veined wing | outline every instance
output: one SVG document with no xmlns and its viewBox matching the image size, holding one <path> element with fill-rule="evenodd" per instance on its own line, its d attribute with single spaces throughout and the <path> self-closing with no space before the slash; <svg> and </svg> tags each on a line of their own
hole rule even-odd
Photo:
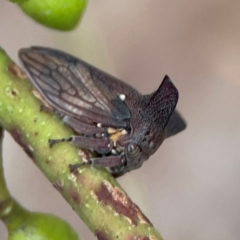
<svg viewBox="0 0 240 240">
<path fill-rule="evenodd" d="M 46 101 L 58 111 L 60 112 L 78 119 L 82 119 L 90 123 L 101 123 L 102 125 L 115 127 L 119 128 L 129 126 L 130 118 L 130 113 L 127 107 L 120 97 L 118 92 L 109 85 L 103 81 L 99 81 L 98 77 L 95 73 L 96 69 L 83 61 L 60 51 L 46 48 L 36 47 L 20 50 L 19 56 L 28 75 L 35 88 L 39 91 Z M 100 70 L 97 70 L 103 76 L 105 75 L 108 79 L 112 77 Z M 114 78 L 113 77 L 113 81 L 119 81 Z M 123 84 L 120 81 L 116 84 Z"/>
</svg>

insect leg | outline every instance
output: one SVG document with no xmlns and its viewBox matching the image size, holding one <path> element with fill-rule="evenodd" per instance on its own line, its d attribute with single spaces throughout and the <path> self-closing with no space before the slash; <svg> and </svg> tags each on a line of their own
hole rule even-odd
<svg viewBox="0 0 240 240">
<path fill-rule="evenodd" d="M 73 137 L 69 137 L 69 138 L 55 139 L 49 139 L 48 142 L 50 147 L 52 147 L 56 144 L 62 142 L 71 142 L 72 138 Z"/>
<path fill-rule="evenodd" d="M 70 163 L 69 167 L 71 172 L 72 172 L 76 169 L 82 166 L 86 165 L 90 165 L 94 167 L 109 167 L 109 168 L 113 167 L 117 167 L 125 165 L 126 161 L 125 157 L 122 155 L 118 155 L 116 156 L 105 156 L 97 158 L 93 158 L 88 161 L 89 162 L 84 162 L 72 165 Z"/>
<path fill-rule="evenodd" d="M 80 146 L 87 149 L 92 149 L 99 153 L 100 154 L 105 154 L 111 151 L 113 144 L 111 140 L 108 140 L 110 139 L 106 137 L 100 138 L 89 137 L 83 136 L 72 136 L 68 138 L 58 139 L 49 139 L 49 143 L 50 147 L 51 147 L 57 143 L 62 142 L 70 142 L 75 145 Z"/>
<path fill-rule="evenodd" d="M 65 123 L 72 128 L 78 133 L 82 133 L 85 135 L 89 135 L 94 136 L 94 135 L 103 137 L 106 136 L 107 136 L 107 132 L 106 128 L 100 127 L 102 126 L 98 127 L 96 125 L 85 123 L 81 121 L 78 119 L 74 118 L 70 116 L 65 115 L 63 118 L 63 122 Z"/>
</svg>

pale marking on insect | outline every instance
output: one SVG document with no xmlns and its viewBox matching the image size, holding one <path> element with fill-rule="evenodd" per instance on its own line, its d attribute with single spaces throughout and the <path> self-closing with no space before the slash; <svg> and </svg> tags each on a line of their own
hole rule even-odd
<svg viewBox="0 0 240 240">
<path fill-rule="evenodd" d="M 113 154 L 117 154 L 117 153 L 115 149 L 112 149 L 111 152 Z"/>
<path fill-rule="evenodd" d="M 74 88 L 70 88 L 67 90 L 69 94 L 74 95 L 76 94 L 76 90 Z"/>
<path fill-rule="evenodd" d="M 128 132 L 124 129 L 121 129 L 107 128 L 107 131 L 110 136 L 111 141 L 113 142 L 114 146 L 116 146 L 116 144 L 120 136 L 128 134 L 126 133 Z"/>
<path fill-rule="evenodd" d="M 122 94 L 120 94 L 119 97 L 122 101 L 124 101 L 126 97 L 126 95 Z"/>
</svg>

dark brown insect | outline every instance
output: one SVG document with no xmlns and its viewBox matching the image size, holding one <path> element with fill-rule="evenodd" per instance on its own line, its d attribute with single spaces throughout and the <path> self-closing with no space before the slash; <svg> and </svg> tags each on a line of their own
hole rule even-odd
<svg viewBox="0 0 240 240">
<path fill-rule="evenodd" d="M 99 154 L 99 157 L 93 158 L 86 163 L 81 163 L 71 166 L 71 170 L 83 165 L 88 164 L 97 167 L 107 167 L 114 176 L 120 176 L 127 172 L 140 167 L 145 160 L 157 150 L 165 138 L 173 135 L 183 130 L 186 126 L 178 112 L 174 111 L 178 100 L 178 92 L 168 76 L 165 76 L 159 88 L 151 94 L 147 95 L 140 94 L 137 90 L 125 83 L 79 59 L 68 54 L 54 49 L 38 47 L 19 50 L 19 56 L 27 74 L 35 88 L 38 90 L 46 102 L 55 109 L 55 111 L 63 120 L 68 125 L 78 134 L 66 139 L 50 139 L 50 146 L 62 141 L 68 141 L 74 144 L 94 151 Z"/>
</svg>

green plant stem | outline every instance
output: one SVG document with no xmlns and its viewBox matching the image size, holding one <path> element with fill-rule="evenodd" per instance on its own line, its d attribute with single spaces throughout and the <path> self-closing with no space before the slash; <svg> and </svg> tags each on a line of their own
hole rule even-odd
<svg viewBox="0 0 240 240">
<path fill-rule="evenodd" d="M 3 166 L 2 153 L 2 145 L 3 135 L 3 131 L 1 127 L 0 129 L 0 204 L 7 200 L 10 196 L 10 195 L 6 187 L 6 184 L 4 178 Z"/>
<path fill-rule="evenodd" d="M 157 239 L 162 240 L 161 236 L 137 206 L 131 200 L 111 175 L 104 169 L 96 169 L 92 167 L 86 166 L 71 173 L 67 165 L 82 161 L 81 157 L 90 157 L 89 152 L 80 149 L 68 143 L 60 143 L 49 149 L 48 142 L 49 138 L 59 138 L 68 137 L 73 134 L 72 130 L 63 124 L 61 120 L 49 113 L 39 111 L 41 102 L 32 95 L 32 87 L 18 66 L 10 60 L 3 50 L 0 50 L 0 123 L 13 137 L 23 148 L 28 155 L 41 170 L 53 185 L 62 195 L 86 224 L 93 233 L 100 239 Z"/>
<path fill-rule="evenodd" d="M 11 211 L 14 204 L 14 202 L 9 193 L 7 189 L 4 177 L 3 167 L 2 152 L 3 131 L 3 130 L 4 129 L 0 128 L 0 219 L 5 220 Z"/>
<path fill-rule="evenodd" d="M 0 126 L 0 219 L 3 220 L 7 227 L 13 227 L 14 229 L 14 225 L 18 225 L 18 221 L 16 221 L 16 215 L 14 214 L 19 214 L 22 216 L 20 217 L 27 215 L 28 211 L 22 208 L 11 196 L 7 188 L 5 181 L 3 167 L 2 149 L 3 135 L 3 130 Z"/>
</svg>

